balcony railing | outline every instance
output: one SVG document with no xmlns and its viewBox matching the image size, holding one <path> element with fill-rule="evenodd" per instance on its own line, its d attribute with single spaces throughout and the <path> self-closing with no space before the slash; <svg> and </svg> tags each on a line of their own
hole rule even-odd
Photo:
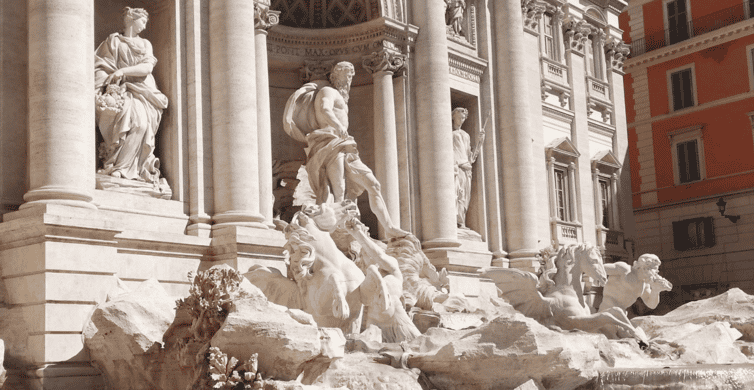
<svg viewBox="0 0 754 390">
<path fill-rule="evenodd" d="M 643 38 L 636 40 L 631 43 L 631 58 L 640 55 L 687 40 L 695 36 L 701 35 L 742 21 L 753 15 L 747 15 L 743 3 L 740 3 L 735 6 L 725 9 L 693 19 L 686 24 L 663 30 L 659 30 L 648 34 Z"/>
</svg>

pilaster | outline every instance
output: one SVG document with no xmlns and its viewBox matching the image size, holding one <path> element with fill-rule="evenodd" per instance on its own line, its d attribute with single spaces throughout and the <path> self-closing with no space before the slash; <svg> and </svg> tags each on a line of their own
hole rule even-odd
<svg viewBox="0 0 754 390">
<path fill-rule="evenodd" d="M 264 218 L 265 225 L 272 226 L 272 212 L 274 201 L 272 183 L 272 150 L 270 104 L 269 77 L 267 50 L 267 31 L 278 24 L 280 11 L 269 10 L 269 5 L 262 1 L 257 1 L 255 5 L 255 48 L 257 113 L 257 137 L 259 181 L 259 212 Z"/>
<path fill-rule="evenodd" d="M 414 6 L 417 11 L 414 16 L 420 29 L 416 41 L 415 63 L 416 67 L 416 120 L 419 169 L 417 174 L 419 178 L 419 192 L 421 196 L 421 216 L 423 245 L 427 248 L 457 247 L 461 244 L 457 240 L 452 135 L 450 128 L 452 122 L 448 65 L 448 45 L 446 36 L 445 13 L 445 4 L 443 0 L 418 0 Z"/>
<path fill-rule="evenodd" d="M 401 225 L 398 155 L 395 114 L 396 110 L 393 83 L 393 75 L 402 71 L 405 63 L 405 56 L 384 48 L 363 57 L 362 66 L 372 75 L 373 80 L 375 167 L 375 175 L 381 186 L 381 190 L 388 212 L 393 223 L 397 226 Z M 379 236 L 381 240 L 385 238 L 384 226 L 379 225 Z"/>
<path fill-rule="evenodd" d="M 264 223 L 265 217 L 260 213 L 259 170 L 258 119 L 256 61 L 256 47 L 255 36 L 250 33 L 255 30 L 255 3 L 245 0 L 209 0 L 209 35 L 211 88 L 213 160 L 215 213 L 212 218 L 216 226 L 228 225 L 266 227 Z"/>
<path fill-rule="evenodd" d="M 93 100 L 94 82 L 92 74 L 94 68 L 93 37 L 94 6 L 91 0 L 31 0 L 28 4 L 29 36 L 29 102 L 29 190 L 24 196 L 24 208 L 36 203 L 50 203 L 63 204 L 94 209 L 91 196 L 95 186 L 95 157 L 94 153 L 95 115 Z"/>
<path fill-rule="evenodd" d="M 514 1 L 497 1 L 494 5 L 494 26 L 495 36 L 506 38 L 496 40 L 495 54 L 496 64 L 495 70 L 497 87 L 495 93 L 497 105 L 500 109 L 496 124 L 501 144 L 506 147 L 502 162 L 503 192 L 506 227 L 506 235 L 511 267 L 534 271 L 538 265 L 537 254 L 536 194 L 534 176 L 534 158 L 531 143 L 531 118 L 530 99 L 520 98 L 520 94 L 529 89 L 529 81 L 521 4 Z"/>
</svg>

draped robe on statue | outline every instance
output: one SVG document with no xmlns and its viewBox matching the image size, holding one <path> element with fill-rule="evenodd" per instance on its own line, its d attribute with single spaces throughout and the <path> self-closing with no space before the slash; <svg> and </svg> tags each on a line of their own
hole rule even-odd
<svg viewBox="0 0 754 390">
<path fill-rule="evenodd" d="M 308 145 L 305 149 L 307 160 L 305 166 L 311 188 L 315 195 L 317 204 L 326 203 L 330 192 L 326 170 L 327 165 L 341 153 L 345 154 L 345 164 L 346 198 L 354 200 L 366 189 L 352 178 L 358 175 L 364 176 L 372 172 L 359 158 L 355 140 L 345 132 L 342 133 L 330 126 L 321 126 L 316 119 L 314 103 L 317 95 L 321 88 L 330 85 L 325 81 L 318 80 L 306 84 L 296 91 L 288 100 L 284 114 L 284 129 L 293 138 Z"/>
<path fill-rule="evenodd" d="M 470 161 L 471 151 L 469 135 L 464 130 L 453 130 L 453 145 L 454 151 L 455 173 L 457 220 L 458 226 L 465 226 L 465 220 L 470 200 L 472 172 L 472 165 Z"/>
<path fill-rule="evenodd" d="M 100 173 L 107 174 L 120 173 L 121 177 L 128 179 L 140 179 L 155 183 L 159 180 L 159 160 L 154 156 L 155 138 L 163 110 L 168 107 L 168 98 L 158 90 L 152 74 L 144 76 L 125 76 L 119 88 L 105 85 L 106 77 L 120 69 L 144 63 L 155 65 L 157 60 L 153 55 L 151 44 L 145 39 L 138 37 L 127 37 L 115 32 L 101 43 L 95 54 L 95 87 L 98 94 L 97 123 L 104 140 L 103 167 Z"/>
</svg>

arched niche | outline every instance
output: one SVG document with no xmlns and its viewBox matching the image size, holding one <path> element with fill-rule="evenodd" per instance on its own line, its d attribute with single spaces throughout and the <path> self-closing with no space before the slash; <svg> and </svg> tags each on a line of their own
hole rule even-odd
<svg viewBox="0 0 754 390">
<path fill-rule="evenodd" d="M 305 161 L 304 144 L 294 140 L 284 132 L 282 123 L 283 113 L 288 98 L 307 81 L 327 78 L 332 65 L 341 61 L 348 61 L 354 64 L 356 72 L 351 87 L 349 103 L 349 133 L 356 140 L 362 161 L 374 170 L 375 166 L 374 151 L 374 108 L 372 75 L 367 72 L 362 65 L 363 57 L 382 49 L 387 49 L 404 54 L 408 52 L 418 33 L 418 28 L 384 17 L 379 17 L 362 23 L 344 27 L 319 29 L 301 28 L 279 25 L 269 31 L 267 42 L 270 94 L 270 105 L 274 186 L 276 190 L 283 191 L 279 186 L 278 179 L 295 177 L 294 168 Z M 367 208 L 362 208 L 362 219 L 373 233 L 377 231 L 376 220 Z M 320 68 L 316 76 L 306 74 L 307 65 L 310 69 Z M 286 168 L 287 172 L 281 172 L 277 170 Z M 396 102 L 407 100 L 396 98 Z"/>
<path fill-rule="evenodd" d="M 160 159 L 161 176 L 166 178 L 171 188 L 173 200 L 185 201 L 187 197 L 187 168 L 185 116 L 184 105 L 182 97 L 181 52 L 182 42 L 179 28 L 183 2 L 179 0 L 168 0 L 156 2 L 151 0 L 95 0 L 95 40 L 92 51 L 112 33 L 123 31 L 123 10 L 126 6 L 134 8 L 143 8 L 150 14 L 147 28 L 138 35 L 149 40 L 153 47 L 154 55 L 158 61 L 153 71 L 158 89 L 169 98 L 168 108 L 164 110 L 156 138 L 155 156 Z M 101 141 L 101 136 L 97 128 L 97 146 Z M 102 165 L 98 157 L 98 168 Z"/>
</svg>

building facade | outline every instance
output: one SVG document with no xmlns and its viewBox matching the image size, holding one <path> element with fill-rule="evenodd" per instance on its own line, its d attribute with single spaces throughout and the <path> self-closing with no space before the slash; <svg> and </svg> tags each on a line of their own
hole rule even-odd
<svg viewBox="0 0 754 390">
<path fill-rule="evenodd" d="M 754 146 L 752 121 L 754 113 L 754 73 L 752 58 L 754 46 L 754 9 L 750 1 L 642 0 L 631 2 L 621 17 L 624 39 L 631 44 L 632 56 L 625 64 L 626 75 L 625 82 L 632 176 L 632 198 L 636 221 L 638 251 L 656 253 L 663 260 L 662 273 L 676 286 L 667 301 L 675 305 L 723 292 L 731 287 L 738 287 L 749 293 L 754 291 L 754 279 L 751 272 L 754 266 Z"/>
<path fill-rule="evenodd" d="M 618 26 L 623 0 L 392 0 L 280 0 L 264 1 L 232 0 L 12 0 L 1 2 L 0 159 L 0 338 L 4 339 L 11 379 L 36 388 L 92 388 L 100 380 L 82 345 L 82 327 L 95 305 L 117 287 L 116 279 L 129 288 L 154 277 L 175 297 L 187 294 L 187 273 L 225 262 L 243 272 L 256 263 L 285 270 L 282 233 L 273 229 L 273 219 L 290 213 L 297 171 L 305 160 L 304 145 L 285 134 L 282 121 L 287 99 L 306 82 L 325 78 L 335 61 L 351 61 L 356 69 L 350 93 L 349 132 L 357 142 L 361 160 L 375 172 L 392 221 L 418 236 L 433 264 L 450 272 L 451 289 L 473 297 L 496 293 L 493 284 L 478 278 L 481 267 L 508 266 L 536 272 L 539 251 L 547 246 L 583 242 L 595 243 L 609 260 L 632 260 L 634 235 L 622 66 L 629 51 Z M 101 141 L 95 118 L 94 49 L 112 33 L 120 30 L 124 6 L 143 7 L 149 12 L 148 26 L 140 36 L 150 41 L 157 61 L 152 72 L 158 87 L 169 101 L 157 131 L 155 152 L 162 181 L 153 186 L 115 180 L 99 171 L 98 148 Z M 462 128 L 479 155 L 472 167 L 470 199 L 463 229 L 457 219 L 452 110 L 461 106 L 469 111 Z M 382 236 L 365 198 L 359 198 L 363 219 L 376 238 Z"/>
</svg>

